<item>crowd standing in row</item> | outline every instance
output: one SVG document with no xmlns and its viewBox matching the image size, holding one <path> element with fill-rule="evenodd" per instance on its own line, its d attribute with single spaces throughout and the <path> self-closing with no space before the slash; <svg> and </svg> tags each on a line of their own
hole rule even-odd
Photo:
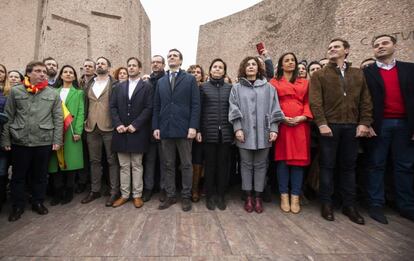
<svg viewBox="0 0 414 261">
<path fill-rule="evenodd" d="M 200 200 L 200 179 L 204 176 L 203 189 L 206 195 L 206 208 L 226 210 L 225 192 L 228 186 L 231 164 L 234 160 L 232 146 L 238 146 L 238 164 L 245 211 L 263 213 L 263 194 L 267 184 L 272 180 L 268 178 L 269 155 L 276 165 L 277 182 L 280 195 L 280 207 L 283 212 L 299 213 L 301 209 L 300 199 L 303 189 L 304 178 L 311 162 L 319 159 L 318 183 L 322 217 L 330 221 L 334 221 L 333 196 L 335 184 L 342 197 L 342 212 L 358 225 L 366 223 L 356 208 L 356 166 L 359 148 L 364 148 L 366 181 L 364 185 L 369 206 L 368 213 L 376 221 L 387 225 L 388 221 L 384 213 L 384 178 L 390 150 L 397 208 L 402 216 L 414 221 L 414 64 L 396 61 L 394 56 L 396 39 L 388 34 L 375 37 L 372 43 L 375 59 L 368 59 L 361 64 L 363 70 L 351 66 L 347 59 L 350 49 L 349 42 L 340 38 L 333 39 L 328 45 L 327 58 L 307 64 L 298 61 L 294 53 L 289 52 L 280 56 L 275 71 L 265 49 L 262 56 L 248 56 L 241 61 L 236 82 L 232 84 L 227 74 L 227 64 L 218 57 L 211 62 L 206 75 L 200 65 L 191 66 L 186 73 L 181 67 L 184 56 L 178 49 L 171 49 L 167 56 L 168 71 L 164 71 L 165 61 L 161 55 L 154 55 L 151 62 L 152 73 L 141 77 L 142 65 L 138 58 L 132 57 L 126 61 L 126 67 L 119 67 L 110 75 L 111 61 L 104 57 L 84 62 L 82 76 L 78 79 L 75 68 L 65 64 L 58 73 L 58 63 L 52 58 L 47 58 L 42 62 L 31 62 L 26 66 L 25 77 L 15 70 L 7 72 L 5 66 L 0 65 L 0 119 L 2 126 L 0 165 L 0 204 L 5 200 L 8 160 L 10 154 L 12 169 L 10 189 L 12 205 L 9 221 L 17 221 L 24 211 L 28 183 L 33 210 L 41 215 L 49 213 L 44 204 L 49 172 L 53 186 L 52 205 L 71 203 L 77 179 L 76 192 L 84 191 L 90 178 L 90 193 L 80 202 L 85 204 L 101 197 L 103 169 L 107 169 L 110 192 L 105 204 L 109 207 L 118 207 L 128 202 L 131 196 L 136 209 L 142 207 L 151 197 L 157 187 L 161 188 L 159 209 L 166 209 L 177 202 L 177 181 L 181 181 L 181 203 L 183 211 L 191 211 L 192 203 Z M 318 138 L 317 158 L 311 153 L 312 124 Z"/>
</svg>

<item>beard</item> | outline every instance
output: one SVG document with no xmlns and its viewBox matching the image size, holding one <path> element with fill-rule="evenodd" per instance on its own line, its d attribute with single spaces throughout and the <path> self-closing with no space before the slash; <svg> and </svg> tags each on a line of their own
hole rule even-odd
<svg viewBox="0 0 414 261">
<path fill-rule="evenodd" d="M 105 69 L 99 67 L 96 69 L 96 73 L 100 75 L 103 75 L 108 73 L 108 71 L 109 70 Z"/>
<path fill-rule="evenodd" d="M 58 72 L 53 69 L 47 69 L 47 73 L 48 77 L 49 78 L 51 79 L 56 77 L 57 73 Z"/>
</svg>

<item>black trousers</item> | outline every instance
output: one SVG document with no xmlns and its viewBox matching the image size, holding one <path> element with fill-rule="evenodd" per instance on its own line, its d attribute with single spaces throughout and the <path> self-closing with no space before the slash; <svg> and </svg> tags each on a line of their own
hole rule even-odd
<svg viewBox="0 0 414 261">
<path fill-rule="evenodd" d="M 338 170 L 340 189 L 343 201 L 343 206 L 348 207 L 355 205 L 356 185 L 355 170 L 358 153 L 358 146 L 359 142 L 357 138 L 355 138 L 356 132 L 356 124 L 328 124 L 333 133 L 333 137 L 320 136 L 320 187 L 319 192 L 321 203 L 331 203 L 334 190 L 334 173 L 336 161 L 340 164 Z"/>
<path fill-rule="evenodd" d="M 32 188 L 32 204 L 43 203 L 46 193 L 48 169 L 48 164 L 51 151 L 51 145 L 31 147 L 12 145 L 12 159 L 13 173 L 11 181 L 11 195 L 13 207 L 24 208 L 25 202 L 25 187 L 26 173 L 30 176 Z"/>
<path fill-rule="evenodd" d="M 226 189 L 229 179 L 230 156 L 231 150 L 231 143 L 204 143 L 205 174 L 205 186 L 207 193 L 207 197 L 211 197 L 216 194 L 223 197 Z"/>
</svg>

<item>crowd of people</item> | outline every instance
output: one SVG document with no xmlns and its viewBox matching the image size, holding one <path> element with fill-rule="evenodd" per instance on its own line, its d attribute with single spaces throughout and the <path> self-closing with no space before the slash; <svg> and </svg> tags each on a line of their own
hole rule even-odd
<svg viewBox="0 0 414 261">
<path fill-rule="evenodd" d="M 392 187 L 397 211 L 404 217 L 414 222 L 414 64 L 395 60 L 396 39 L 389 35 L 379 35 L 372 40 L 373 57 L 362 62 L 360 68 L 352 67 L 347 58 L 350 51 L 350 44 L 342 38 L 331 39 L 327 49 L 327 58 L 311 62 L 299 61 L 293 52 L 281 54 L 275 67 L 267 51 L 263 49 L 258 56 L 247 56 L 241 61 L 236 79 L 228 78 L 226 62 L 219 58 L 214 59 L 206 72 L 200 65 L 191 65 L 186 72 L 182 67 L 183 55 L 178 49 L 171 49 L 166 58 L 156 54 L 151 61 L 151 75 L 142 74 L 142 62 L 136 57 L 129 58 L 124 66 L 115 69 L 111 75 L 111 61 L 105 57 L 84 60 L 82 76 L 78 78 L 76 71 L 70 64 L 60 67 L 52 57 L 28 63 L 24 75 L 17 70 L 7 71 L 5 65 L 0 65 L 0 119 L 2 127 L 0 161 L 0 206 L 5 202 L 9 183 L 11 206 L 9 221 L 20 220 L 29 197 L 33 210 L 43 216 L 49 212 L 44 203 L 47 191 L 51 191 L 50 205 L 67 204 L 73 200 L 74 194 L 90 189 L 80 203 L 87 204 L 107 193 L 106 206 L 117 208 L 130 201 L 139 209 L 159 190 L 159 210 L 166 209 L 176 203 L 180 193 L 182 211 L 188 211 L 204 194 L 207 210 L 226 209 L 226 195 L 233 172 L 240 177 L 244 211 L 262 213 L 269 186 L 275 185 L 280 196 L 280 209 L 286 213 L 299 213 L 303 204 L 305 187 L 311 186 L 318 194 L 321 205 L 321 217 L 334 222 L 334 194 L 339 195 L 343 214 L 358 225 L 366 222 L 357 209 L 357 191 L 363 191 L 370 218 L 387 225 L 388 220 L 384 212 L 386 188 Z M 356 168 L 363 168 L 357 176 Z"/>
</svg>

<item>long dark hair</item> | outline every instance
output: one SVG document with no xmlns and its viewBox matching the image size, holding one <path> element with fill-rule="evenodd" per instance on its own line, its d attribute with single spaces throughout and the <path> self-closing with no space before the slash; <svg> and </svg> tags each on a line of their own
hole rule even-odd
<svg viewBox="0 0 414 261">
<path fill-rule="evenodd" d="M 61 77 L 62 74 L 64 69 L 67 68 L 71 68 L 73 70 L 74 74 L 74 78 L 75 78 L 72 82 L 72 86 L 77 89 L 79 89 L 79 86 L 77 74 L 75 68 L 70 65 L 64 65 L 59 72 L 56 85 L 54 86 L 57 87 L 63 86 L 63 79 Z"/>
<path fill-rule="evenodd" d="M 298 63 L 297 58 L 293 52 L 289 52 L 281 55 L 278 61 L 277 68 L 276 79 L 279 80 L 283 77 L 284 71 L 282 67 L 284 57 L 290 54 L 291 55 L 294 57 L 295 63 L 295 68 L 293 72 L 292 76 L 290 80 L 291 83 L 294 83 L 298 77 Z"/>
</svg>

